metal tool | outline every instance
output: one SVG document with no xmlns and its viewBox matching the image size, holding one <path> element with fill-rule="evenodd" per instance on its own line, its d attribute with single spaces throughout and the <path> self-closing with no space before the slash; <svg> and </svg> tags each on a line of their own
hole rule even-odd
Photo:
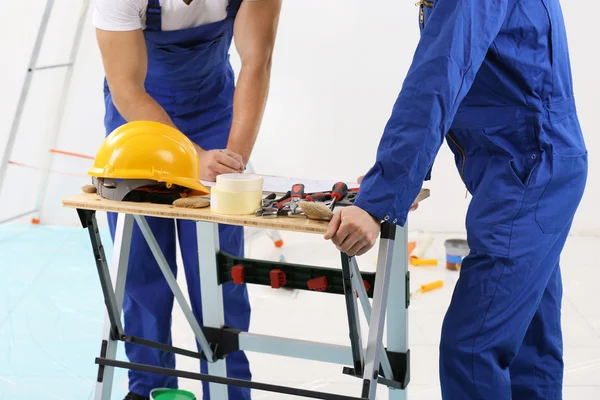
<svg viewBox="0 0 600 400">
<path fill-rule="evenodd" d="M 281 211 L 282 215 L 285 215 L 289 217 L 304 218 L 306 218 L 306 214 L 303 213 L 299 205 L 302 199 L 295 199 L 286 204 L 286 206 L 284 210 Z"/>
<path fill-rule="evenodd" d="M 273 206 L 276 202 L 276 193 L 272 193 L 263 199 L 262 203 L 262 207 L 255 212 L 255 216 L 260 217 L 277 217 L 278 208 Z"/>
<path fill-rule="evenodd" d="M 330 200 L 324 202 L 332 211 L 336 205 L 341 207 L 353 205 L 354 201 L 358 194 L 354 191 L 349 190 L 347 185 L 343 182 L 337 182 L 333 187 L 331 192 L 326 193 L 324 194 L 330 196 Z"/>
<path fill-rule="evenodd" d="M 256 211 L 255 215 L 261 217 L 274 218 L 281 216 L 300 218 L 306 218 L 306 214 L 302 210 L 299 204 L 302 200 L 322 202 L 332 210 L 337 206 L 348 206 L 353 204 L 357 194 L 355 191 L 351 191 L 344 182 L 337 182 L 329 192 L 323 192 L 304 194 L 305 186 L 302 184 L 295 184 L 285 195 L 277 200 L 275 192 L 270 194 L 263 200 L 262 208 Z"/>
<path fill-rule="evenodd" d="M 259 217 L 272 218 L 276 218 L 278 215 L 278 209 L 274 207 L 263 207 L 255 212 L 255 216 Z"/>
<path fill-rule="evenodd" d="M 300 187 L 295 187 L 298 185 L 294 185 L 293 190 L 297 191 L 289 191 L 280 198 L 276 198 L 276 193 L 272 193 L 265 197 L 263 200 L 261 209 L 260 209 L 255 212 L 255 216 L 271 218 L 276 218 L 281 215 L 287 215 L 291 209 L 288 203 L 290 203 L 295 199 L 302 199 L 304 186 Z M 291 195 L 297 196 L 294 199 Z"/>
<path fill-rule="evenodd" d="M 269 206 L 275 201 L 276 197 L 276 193 L 271 193 L 263 199 L 262 203 L 263 207 L 267 207 Z"/>
</svg>

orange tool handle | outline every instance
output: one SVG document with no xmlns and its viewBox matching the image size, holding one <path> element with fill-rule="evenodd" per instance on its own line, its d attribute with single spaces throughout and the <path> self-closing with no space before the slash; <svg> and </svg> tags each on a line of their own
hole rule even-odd
<svg viewBox="0 0 600 400">
<path fill-rule="evenodd" d="M 292 186 L 291 194 L 291 198 L 297 199 L 298 198 L 302 199 L 303 198 L 305 197 L 305 193 L 304 192 L 305 186 L 302 184 L 296 184 Z"/>
<path fill-rule="evenodd" d="M 343 182 L 338 182 L 333 186 L 331 195 L 335 200 L 340 201 L 347 195 L 348 191 L 348 186 Z"/>
</svg>

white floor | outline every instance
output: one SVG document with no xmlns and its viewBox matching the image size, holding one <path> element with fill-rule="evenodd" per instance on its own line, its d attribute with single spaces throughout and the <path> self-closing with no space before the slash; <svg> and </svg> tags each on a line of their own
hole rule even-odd
<svg viewBox="0 0 600 400">
<path fill-rule="evenodd" d="M 564 303 L 563 310 L 563 325 L 565 352 L 564 400 L 600 399 L 600 291 L 597 286 L 600 279 L 597 258 L 593 254 L 594 249 L 600 248 L 600 238 L 583 238 L 573 237 L 568 240 L 563 256 Z M 411 267 L 411 289 L 413 294 L 409 311 L 410 315 L 409 335 L 411 354 L 411 380 L 408 390 L 408 399 L 440 399 L 438 376 L 438 347 L 441 325 L 458 273 L 446 270 L 441 261 L 437 267 Z M 343 297 L 304 291 L 284 291 L 254 286 L 249 289 L 253 308 L 251 331 L 348 345 L 347 324 Z M 341 373 L 342 366 L 249 353 L 254 380 L 353 395 L 360 395 L 360 382 Z M 286 261 L 327 266 L 339 266 L 339 253 L 319 236 L 293 233 L 282 233 L 286 245 L 280 250 L 274 247 L 266 234 L 253 239 L 249 246 L 247 257 L 278 260 L 282 252 Z M 194 340 L 179 309 L 174 317 L 174 340 L 180 345 L 193 348 Z M 443 240 L 457 235 L 437 235 L 426 256 L 444 261 Z M 442 289 L 424 294 L 414 295 L 419 285 L 443 278 L 445 283 Z M 369 253 L 358 260 L 362 270 L 375 270 L 375 253 Z M 252 394 L 254 399 L 291 399 L 295 397 L 256 391 Z M 181 387 L 190 389 L 201 394 L 200 383 L 182 380 Z M 196 362 L 181 358 L 178 365 L 188 370 L 197 370 Z M 388 399 L 387 390 L 381 389 L 377 398 Z"/>
<path fill-rule="evenodd" d="M 104 307 L 87 232 L 83 229 L 24 225 L 0 225 L 0 370 L 0 400 L 92 400 L 97 370 L 94 360 L 99 353 Z M 563 254 L 562 267 L 564 287 L 563 320 L 565 359 L 564 400 L 600 400 L 600 272 L 596 250 L 600 249 L 600 238 L 570 237 Z M 343 296 L 301 291 L 287 291 L 251 286 L 252 318 L 250 331 L 348 345 L 348 333 Z M 411 381 L 408 388 L 408 399 L 440 400 L 438 377 L 438 344 L 441 325 L 457 276 L 441 263 L 436 267 L 411 267 L 411 286 L 413 293 L 424 283 L 444 279 L 444 287 L 436 291 L 411 297 L 409 335 L 411 354 Z M 356 396 L 360 394 L 359 380 L 342 375 L 342 366 L 249 353 L 254 380 Z M 285 244 L 281 250 L 274 247 L 272 242 L 265 234 L 249 241 L 247 256 L 278 260 L 283 251 L 286 261 L 334 267 L 339 265 L 339 254 L 332 245 L 316 235 L 283 233 Z M 173 333 L 175 345 L 195 350 L 194 339 L 178 307 L 175 308 Z M 426 257 L 444 259 L 443 241 L 452 235 L 437 235 Z M 113 399 L 122 400 L 127 389 L 126 372 L 118 369 Z M 374 270 L 375 254 L 370 253 L 358 260 L 362 270 Z M 297 397 L 254 391 L 253 399 L 292 399 Z M 198 364 L 191 359 L 179 358 L 178 365 L 183 370 L 198 371 Z M 181 380 L 179 385 L 201 395 L 200 382 Z M 110 260 L 111 247 L 108 233 L 103 231 L 103 241 Z M 387 399 L 387 390 L 380 390 L 378 398 Z M 121 347 L 119 358 L 125 358 Z"/>
</svg>

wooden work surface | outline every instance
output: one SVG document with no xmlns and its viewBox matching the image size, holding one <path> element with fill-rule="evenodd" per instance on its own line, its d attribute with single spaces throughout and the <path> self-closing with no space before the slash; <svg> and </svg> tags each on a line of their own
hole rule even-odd
<svg viewBox="0 0 600 400">
<path fill-rule="evenodd" d="M 323 221 L 315 221 L 304 218 L 295 218 L 287 217 L 269 218 L 257 217 L 252 215 L 242 216 L 232 216 L 213 213 L 209 207 L 198 209 L 191 209 L 159 204 L 115 201 L 104 199 L 96 194 L 81 193 L 63 200 L 63 206 L 70 208 L 82 209 L 148 216 L 202 221 L 233 225 L 301 232 L 322 234 L 326 232 L 328 223 Z M 429 196 L 429 189 L 422 189 L 415 202 L 416 204 Z"/>
</svg>

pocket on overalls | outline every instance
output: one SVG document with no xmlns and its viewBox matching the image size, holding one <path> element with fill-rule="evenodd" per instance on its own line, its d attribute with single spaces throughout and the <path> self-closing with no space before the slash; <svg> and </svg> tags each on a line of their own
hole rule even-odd
<svg viewBox="0 0 600 400">
<path fill-rule="evenodd" d="M 527 189 L 529 183 L 539 164 L 540 163 L 535 163 L 531 166 L 528 166 L 523 168 L 519 168 L 515 159 L 513 159 L 508 162 L 510 171 L 512 175 L 515 179 L 515 183 L 519 185 L 523 189 Z M 535 156 L 535 152 L 532 156 Z"/>
<path fill-rule="evenodd" d="M 578 207 L 584 192 L 587 180 L 588 162 L 588 154 L 586 150 L 583 154 L 575 155 L 566 155 L 552 154 L 550 162 L 550 177 L 546 186 L 537 204 L 535 214 L 535 219 L 542 232 L 546 234 L 554 234 L 562 232 L 573 217 Z"/>
<path fill-rule="evenodd" d="M 216 47 L 223 43 L 224 34 L 222 33 L 211 40 L 205 41 L 200 40 L 191 42 L 179 43 L 166 43 L 148 42 L 148 70 L 157 77 L 169 80 L 184 80 L 191 76 L 201 76 L 207 73 L 222 61 L 220 53 Z"/>
<path fill-rule="evenodd" d="M 163 52 L 171 56 L 176 55 L 185 55 L 186 53 L 197 52 L 202 52 L 206 51 L 211 47 L 219 43 L 219 41 L 223 39 L 225 33 L 221 33 L 213 38 L 209 40 L 205 41 L 200 40 L 180 43 L 159 43 L 155 44 L 155 49 Z"/>
</svg>

